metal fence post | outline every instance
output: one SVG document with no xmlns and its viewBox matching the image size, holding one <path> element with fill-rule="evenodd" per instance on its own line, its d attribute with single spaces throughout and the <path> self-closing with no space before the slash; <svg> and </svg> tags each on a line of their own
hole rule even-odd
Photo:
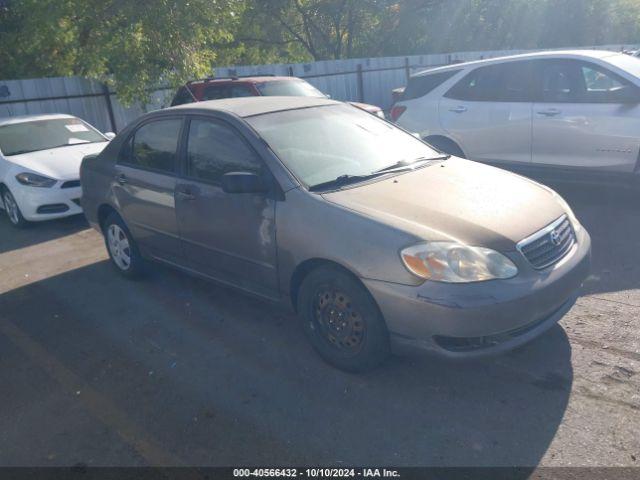
<svg viewBox="0 0 640 480">
<path fill-rule="evenodd" d="M 411 75 L 411 71 L 408 57 L 405 57 L 404 62 L 405 71 L 407 83 L 409 80 Z"/>
<path fill-rule="evenodd" d="M 106 83 L 102 83 L 102 91 L 104 96 L 108 114 L 111 127 L 113 133 L 117 133 L 117 127 L 113 110 L 109 88 Z"/>
<path fill-rule="evenodd" d="M 363 72 L 362 65 L 358 63 L 357 68 L 357 80 L 358 94 L 359 102 L 364 103 L 364 93 L 363 76 Z"/>
</svg>

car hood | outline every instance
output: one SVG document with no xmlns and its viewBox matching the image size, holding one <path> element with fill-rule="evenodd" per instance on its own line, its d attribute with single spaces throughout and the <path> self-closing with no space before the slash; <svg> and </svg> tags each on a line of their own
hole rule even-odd
<svg viewBox="0 0 640 480">
<path fill-rule="evenodd" d="M 31 171 L 59 180 L 71 180 L 79 178 L 79 173 L 80 165 L 84 156 L 101 152 L 109 142 L 100 142 L 98 143 L 92 143 L 73 145 L 6 157 L 10 162 Z"/>
<path fill-rule="evenodd" d="M 553 191 L 525 178 L 500 169 L 453 157 L 449 160 L 400 175 L 378 181 L 324 194 L 326 200 L 368 216 L 425 240 L 452 240 L 475 246 L 483 246 L 503 251 L 514 251 L 516 243 L 546 226 L 565 213 Z"/>
</svg>

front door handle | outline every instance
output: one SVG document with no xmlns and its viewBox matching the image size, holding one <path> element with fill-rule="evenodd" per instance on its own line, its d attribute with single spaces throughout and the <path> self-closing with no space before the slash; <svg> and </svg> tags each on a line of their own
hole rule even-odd
<svg viewBox="0 0 640 480">
<path fill-rule="evenodd" d="M 544 116 L 551 117 L 556 116 L 562 113 L 561 110 L 554 108 L 553 108 L 545 110 L 539 111 L 537 113 Z"/>
<path fill-rule="evenodd" d="M 194 194 L 187 190 L 179 190 L 175 192 L 178 196 L 184 200 L 190 201 L 195 199 L 196 197 Z"/>
<path fill-rule="evenodd" d="M 458 106 L 454 108 L 452 108 L 448 111 L 455 113 L 463 113 L 467 111 L 468 110 L 466 106 Z"/>
<path fill-rule="evenodd" d="M 122 174 L 117 175 L 116 180 L 119 184 L 123 185 L 123 184 L 127 183 L 127 179 L 125 175 L 121 173 Z"/>
</svg>

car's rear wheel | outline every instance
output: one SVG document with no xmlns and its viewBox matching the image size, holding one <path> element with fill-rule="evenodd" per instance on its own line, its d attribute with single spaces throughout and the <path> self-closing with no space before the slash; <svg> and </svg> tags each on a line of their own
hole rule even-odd
<svg viewBox="0 0 640 480">
<path fill-rule="evenodd" d="M 302 318 L 305 331 L 313 346 L 324 360 L 340 369 L 351 372 L 362 372 L 373 369 L 385 360 L 389 354 L 389 335 L 385 322 L 374 301 L 364 287 L 348 273 L 338 268 L 329 266 L 317 268 L 305 277 L 300 288 L 298 298 L 298 312 Z"/>
<path fill-rule="evenodd" d="M 112 212 L 107 218 L 103 224 L 103 231 L 107 250 L 112 263 L 118 272 L 126 277 L 131 278 L 139 277 L 144 271 L 144 260 L 140 254 L 136 243 L 120 216 Z"/>
<path fill-rule="evenodd" d="M 12 225 L 18 228 L 22 228 L 26 227 L 30 223 L 26 220 L 25 220 L 15 199 L 10 191 L 4 186 L 0 192 L 2 197 L 3 205 L 5 211 Z"/>
</svg>

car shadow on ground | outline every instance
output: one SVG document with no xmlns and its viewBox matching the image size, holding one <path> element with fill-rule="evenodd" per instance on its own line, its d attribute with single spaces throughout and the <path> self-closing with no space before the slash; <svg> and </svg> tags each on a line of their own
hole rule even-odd
<svg viewBox="0 0 640 480">
<path fill-rule="evenodd" d="M 0 254 L 10 251 L 31 246 L 37 244 L 52 240 L 76 233 L 89 227 L 88 223 L 83 215 L 76 215 L 57 220 L 53 220 L 41 222 L 31 222 L 26 228 L 18 229 L 12 226 L 4 211 L 0 210 Z"/>
<path fill-rule="evenodd" d="M 614 187 L 580 186 L 561 184 L 550 184 L 550 186 L 563 196 L 572 207 L 576 215 L 592 237 L 592 273 L 583 288 L 583 293 L 592 294 L 623 291 L 640 288 L 640 204 L 640 192 Z"/>
<path fill-rule="evenodd" d="M 65 442 L 58 442 L 61 433 L 47 422 L 30 425 L 14 411 L 27 409 L 41 397 L 60 395 L 68 405 L 90 409 L 85 396 L 47 386 L 17 387 L 29 377 L 57 362 L 79 378 L 78 392 L 92 389 L 116 406 L 129 423 L 143 432 L 141 441 L 152 443 L 189 465 L 336 465 L 535 466 L 541 461 L 563 417 L 572 385 L 571 349 L 565 332 L 558 326 L 534 342 L 510 354 L 481 361 L 453 363 L 430 357 L 393 358 L 379 369 L 364 375 L 348 375 L 323 363 L 308 344 L 294 314 L 250 297 L 164 268 L 154 268 L 149 278 L 134 282 L 121 279 L 107 262 L 99 262 L 0 295 L 1 320 L 47 353 L 33 355 L 34 348 L 23 351 L 18 347 L 0 370 L 0 384 L 15 386 L 3 392 L 0 424 L 5 425 L 0 447 L 7 464 L 38 464 L 50 449 L 57 452 L 54 463 L 86 462 L 126 464 L 132 462 L 118 445 L 74 434 L 76 418 L 62 409 L 58 414 L 66 432 Z M 20 381 L 16 381 L 17 371 L 5 365 L 20 365 Z M 107 421 L 106 429 L 118 430 Z"/>
</svg>

